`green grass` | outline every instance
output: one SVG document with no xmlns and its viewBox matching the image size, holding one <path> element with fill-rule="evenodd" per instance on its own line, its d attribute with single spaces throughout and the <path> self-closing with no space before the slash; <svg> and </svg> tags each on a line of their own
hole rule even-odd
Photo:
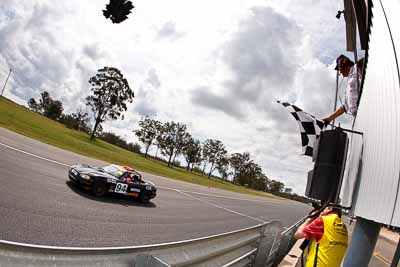
<svg viewBox="0 0 400 267">
<path fill-rule="evenodd" d="M 201 174 L 186 172 L 186 170 L 181 168 L 170 168 L 163 162 L 149 158 L 146 158 L 142 155 L 135 153 L 129 151 L 99 140 L 91 142 L 87 134 L 79 131 L 68 129 L 64 125 L 49 119 L 9 100 L 0 96 L 0 126 L 29 137 L 51 145 L 97 159 L 122 165 L 128 165 L 140 171 L 162 176 L 178 180 L 210 187 L 222 189 L 235 192 L 267 197 L 280 198 L 267 193 L 253 190 L 235 185 L 213 178 L 209 179 Z"/>
</svg>

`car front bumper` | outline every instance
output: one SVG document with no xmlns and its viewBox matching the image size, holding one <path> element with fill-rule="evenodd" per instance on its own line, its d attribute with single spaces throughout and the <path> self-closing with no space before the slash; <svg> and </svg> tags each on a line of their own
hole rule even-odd
<svg viewBox="0 0 400 267">
<path fill-rule="evenodd" d="M 79 173 L 76 174 L 71 171 L 73 170 L 69 170 L 69 171 L 68 175 L 71 181 L 81 184 L 84 186 L 92 186 L 93 184 L 94 183 L 90 180 L 87 180 L 80 177 Z"/>
</svg>

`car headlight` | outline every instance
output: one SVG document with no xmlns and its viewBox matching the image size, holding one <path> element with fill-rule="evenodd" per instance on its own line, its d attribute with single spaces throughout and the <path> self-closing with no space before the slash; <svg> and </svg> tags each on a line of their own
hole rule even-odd
<svg viewBox="0 0 400 267">
<path fill-rule="evenodd" d="M 82 174 L 80 175 L 82 179 L 89 180 L 90 180 L 91 177 L 89 175 L 85 174 Z"/>
<path fill-rule="evenodd" d="M 148 185 L 144 188 L 147 190 L 152 190 L 152 186 Z"/>
</svg>

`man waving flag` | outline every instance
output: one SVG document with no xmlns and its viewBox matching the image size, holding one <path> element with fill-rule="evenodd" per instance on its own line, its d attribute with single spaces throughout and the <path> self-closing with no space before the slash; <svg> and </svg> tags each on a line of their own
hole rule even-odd
<svg viewBox="0 0 400 267">
<path fill-rule="evenodd" d="M 321 131 L 325 128 L 325 124 L 323 120 L 318 119 L 311 115 L 305 112 L 296 106 L 286 102 L 276 101 L 290 110 L 290 112 L 295 119 L 298 123 L 300 129 L 302 145 L 302 151 L 304 155 L 311 156 L 313 155 L 313 146 L 315 141 L 319 136 Z"/>
</svg>

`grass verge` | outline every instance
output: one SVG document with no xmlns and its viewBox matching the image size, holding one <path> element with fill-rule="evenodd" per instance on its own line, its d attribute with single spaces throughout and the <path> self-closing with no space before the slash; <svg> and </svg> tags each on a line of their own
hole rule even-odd
<svg viewBox="0 0 400 267">
<path fill-rule="evenodd" d="M 227 182 L 212 178 L 210 179 L 197 173 L 191 173 L 182 168 L 170 168 L 163 162 L 149 158 L 145 158 L 143 155 L 137 154 L 102 141 L 97 139 L 95 142 L 90 142 L 89 136 L 85 133 L 69 129 L 62 124 L 51 120 L 41 115 L 31 111 L 25 107 L 17 104 L 10 100 L 0 96 L 0 126 L 23 135 L 60 148 L 101 160 L 117 164 L 133 166 L 137 170 L 178 180 L 205 186 L 246 194 L 266 197 L 283 199 L 271 194 L 237 186 Z"/>
</svg>

